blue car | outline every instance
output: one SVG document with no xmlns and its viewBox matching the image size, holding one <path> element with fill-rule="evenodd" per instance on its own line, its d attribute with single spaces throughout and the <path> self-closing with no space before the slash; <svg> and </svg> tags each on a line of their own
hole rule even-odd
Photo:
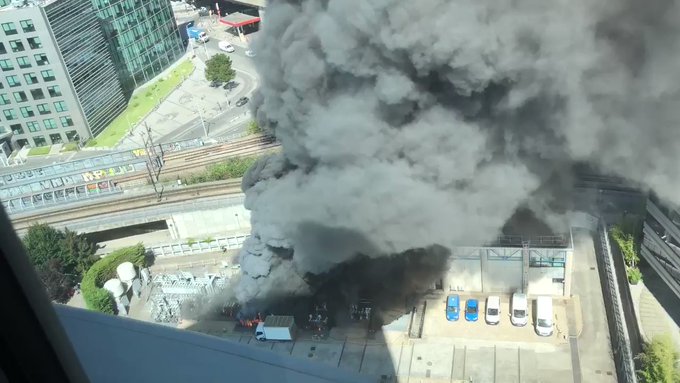
<svg viewBox="0 0 680 383">
<path fill-rule="evenodd" d="M 465 318 L 467 321 L 471 321 L 473 322 L 478 320 L 478 318 L 479 304 L 477 299 L 468 299 L 466 303 L 465 314 Z"/>
<path fill-rule="evenodd" d="M 457 321 L 459 318 L 460 304 L 460 300 L 458 295 L 449 295 L 447 298 L 446 315 L 447 321 Z"/>
</svg>

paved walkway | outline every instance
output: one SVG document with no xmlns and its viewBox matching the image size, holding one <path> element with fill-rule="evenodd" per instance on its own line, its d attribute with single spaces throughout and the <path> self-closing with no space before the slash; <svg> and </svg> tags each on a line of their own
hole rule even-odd
<svg viewBox="0 0 680 383">
<path fill-rule="evenodd" d="M 631 287 L 631 293 L 641 334 L 645 341 L 650 341 L 656 336 L 666 334 L 671 335 L 677 349 L 680 350 L 680 329 L 664 307 L 643 281 L 637 285 Z"/>
<path fill-rule="evenodd" d="M 145 130 L 145 123 L 150 127 L 154 140 L 158 143 L 176 141 L 201 137 L 207 132 L 209 136 L 228 134 L 227 128 L 241 123 L 245 124 L 252 119 L 248 108 L 239 108 L 235 106 L 236 100 L 241 97 L 250 94 L 256 86 L 257 80 L 251 73 L 242 71 L 237 68 L 235 81 L 237 85 L 233 90 L 225 91 L 222 87 L 211 88 L 205 77 L 205 65 L 198 55 L 192 59 L 195 66 L 194 72 L 150 114 L 136 125 L 131 134 L 122 139 L 117 148 L 122 149 L 138 148 L 143 146 L 142 136 Z"/>
</svg>

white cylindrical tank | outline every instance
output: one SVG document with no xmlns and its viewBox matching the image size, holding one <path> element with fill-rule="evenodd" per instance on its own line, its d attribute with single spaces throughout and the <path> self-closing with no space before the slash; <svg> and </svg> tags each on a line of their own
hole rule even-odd
<svg viewBox="0 0 680 383">
<path fill-rule="evenodd" d="M 120 280 L 126 284 L 131 285 L 132 281 L 136 278 L 137 274 L 133 263 L 129 262 L 125 262 L 120 264 L 117 268 L 117 274 Z"/>
<path fill-rule="evenodd" d="M 111 279 L 107 281 L 104 284 L 103 288 L 112 293 L 114 297 L 118 298 L 118 297 L 122 296 L 125 292 L 125 288 L 122 282 L 118 279 Z"/>
</svg>

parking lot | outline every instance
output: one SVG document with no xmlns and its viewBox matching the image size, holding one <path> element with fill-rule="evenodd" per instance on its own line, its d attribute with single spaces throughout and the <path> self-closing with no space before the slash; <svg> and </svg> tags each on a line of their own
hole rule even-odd
<svg viewBox="0 0 680 383">
<path fill-rule="evenodd" d="M 461 314 L 460 319 L 456 321 L 448 321 L 445 314 L 446 306 L 446 295 L 442 295 L 440 299 L 428 299 L 422 337 L 427 339 L 444 337 L 459 340 L 471 339 L 478 340 L 512 342 L 533 342 L 555 344 L 567 344 L 568 332 L 566 309 L 568 299 L 558 298 L 553 298 L 554 330 L 553 335 L 546 337 L 538 336 L 534 330 L 535 299 L 532 299 L 529 305 L 529 320 L 526 326 L 520 327 L 513 326 L 510 321 L 510 295 L 497 294 L 501 299 L 500 322 L 496 325 L 490 325 L 486 324 L 484 315 L 486 306 L 486 295 L 472 295 L 460 294 Z M 475 322 L 469 322 L 465 320 L 464 315 L 465 302 L 471 298 L 479 299 L 479 319 Z"/>
</svg>

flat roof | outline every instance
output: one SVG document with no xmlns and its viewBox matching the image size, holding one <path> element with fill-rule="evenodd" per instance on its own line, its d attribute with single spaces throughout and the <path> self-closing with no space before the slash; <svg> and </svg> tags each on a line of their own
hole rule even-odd
<svg viewBox="0 0 680 383">
<path fill-rule="evenodd" d="M 260 21 L 260 18 L 256 16 L 253 16 L 237 12 L 234 12 L 219 19 L 220 23 L 234 27 L 241 27 L 246 25 L 253 24 Z"/>
</svg>

